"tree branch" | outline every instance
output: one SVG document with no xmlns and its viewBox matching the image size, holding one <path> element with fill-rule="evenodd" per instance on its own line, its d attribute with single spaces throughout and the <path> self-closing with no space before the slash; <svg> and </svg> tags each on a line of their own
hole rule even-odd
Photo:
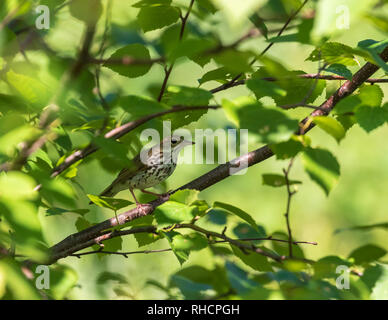
<svg viewBox="0 0 388 320">
<path fill-rule="evenodd" d="M 136 208 L 132 209 L 112 218 L 79 232 L 69 236 L 51 248 L 52 256 L 51 263 L 60 258 L 67 256 L 66 251 L 71 250 L 78 246 L 82 246 L 87 242 L 94 244 L 97 237 L 103 237 L 102 233 L 106 230 L 116 226 L 121 225 L 145 215 L 152 214 L 156 207 L 167 201 L 163 198 L 159 198 L 148 203 L 149 204 L 143 211 Z M 234 168 L 234 172 L 238 171 L 238 167 L 240 163 L 246 163 L 248 167 L 259 163 L 271 157 L 273 153 L 269 146 L 266 145 L 219 166 L 187 184 L 182 186 L 174 191 L 185 189 L 195 189 L 201 191 L 216 183 L 230 176 L 230 169 Z M 319 109 L 312 112 L 310 116 L 306 118 L 300 123 L 301 127 L 299 134 L 305 134 L 314 127 L 309 117 L 327 115 L 335 106 L 339 101 L 352 93 L 380 68 L 372 63 L 366 63 L 353 77 L 353 79 L 347 81 L 329 98 L 321 105 Z M 388 46 L 380 55 L 384 61 L 388 61 Z M 63 253 L 59 258 L 57 253 Z"/>
</svg>

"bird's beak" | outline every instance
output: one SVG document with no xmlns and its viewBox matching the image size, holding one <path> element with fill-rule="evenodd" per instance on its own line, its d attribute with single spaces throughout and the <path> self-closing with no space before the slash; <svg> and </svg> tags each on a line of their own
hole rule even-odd
<svg viewBox="0 0 388 320">
<path fill-rule="evenodd" d="M 185 140 L 183 141 L 184 145 L 193 145 L 196 143 L 189 140 Z"/>
</svg>

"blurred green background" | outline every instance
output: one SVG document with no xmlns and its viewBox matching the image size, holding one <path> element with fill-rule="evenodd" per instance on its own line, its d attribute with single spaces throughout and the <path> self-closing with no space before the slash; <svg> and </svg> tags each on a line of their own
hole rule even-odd
<svg viewBox="0 0 388 320">
<path fill-rule="evenodd" d="M 345 139 L 338 145 L 334 139 L 318 129 L 309 133 L 313 138 L 313 144 L 332 150 L 341 165 L 341 175 L 339 183 L 327 198 L 323 192 L 305 173 L 298 158 L 291 174 L 291 178 L 303 181 L 292 203 L 291 220 L 295 240 L 318 241 L 318 246 L 301 245 L 308 259 L 316 259 L 328 255 L 346 256 L 354 249 L 367 243 L 373 243 L 385 247 L 387 234 L 384 230 L 344 232 L 334 235 L 335 229 L 378 223 L 387 221 L 388 159 L 388 128 L 386 124 L 368 135 L 356 125 L 350 129 Z M 147 280 L 154 279 L 166 285 L 170 276 L 181 268 L 173 252 L 131 255 L 128 259 L 120 256 L 85 256 L 80 259 L 69 257 L 59 262 L 73 267 L 79 275 L 79 285 L 71 291 L 71 299 L 101 299 L 110 298 L 161 299 L 166 297 L 162 291 L 145 284 Z M 286 191 L 282 188 L 271 188 L 262 185 L 261 173 L 280 173 L 287 163 L 272 158 L 249 169 L 246 175 L 230 177 L 200 193 L 200 198 L 212 203 L 217 200 L 236 205 L 252 215 L 269 233 L 280 230 L 285 231 L 285 219 Z M 66 8 L 58 13 L 57 24 L 47 35 L 48 44 L 54 49 L 74 56 L 83 30 L 82 22 L 73 19 Z M 146 88 L 151 83 L 162 83 L 162 66 L 154 65 L 149 73 L 141 78 L 127 79 L 103 67 L 101 79 L 103 92 L 120 91 L 126 94 L 147 94 Z M 292 43 L 278 43 L 267 53 L 291 69 L 316 72 L 317 64 L 305 61 L 314 47 Z M 97 194 L 114 179 L 115 175 L 104 170 L 95 159 L 81 165 L 76 179 L 88 193 Z M 242 35 L 251 27 L 250 22 L 227 20 L 224 12 L 218 12 L 205 27 L 218 32 L 224 43 L 231 43 Z M 76 230 L 74 226 L 77 216 L 73 214 L 45 217 L 41 211 L 41 220 L 50 244 L 54 244 Z M 185 61 L 176 65 L 170 79 L 170 84 L 197 86 L 197 81 L 205 72 L 214 68 L 212 63 L 205 66 L 204 70 L 192 62 Z M 353 47 L 360 41 L 369 38 L 379 40 L 385 36 L 371 25 L 361 22 L 351 24 L 349 30 L 345 30 L 332 40 L 341 42 Z M 181 164 L 167 182 L 167 189 L 172 189 L 188 182 L 215 167 L 215 165 Z M 114 1 L 112 22 L 125 29 L 136 19 L 137 9 L 130 7 L 135 1 Z M 221 110 L 210 112 L 189 128 L 227 128 L 229 123 Z M 129 283 L 121 287 L 124 291 L 118 291 L 116 282 L 100 285 L 96 284 L 96 280 L 102 271 L 116 272 L 125 276 Z M 185 266 L 196 264 L 211 268 L 216 261 L 210 258 L 210 253 L 206 249 L 199 252 L 194 252 Z M 215 94 L 215 103 L 220 103 L 223 98 L 233 98 L 250 93 L 242 86 Z M 112 216 L 111 212 L 94 206 L 85 217 L 91 222 L 99 222 Z M 259 37 L 246 42 L 243 46 L 258 52 L 268 44 Z M 137 244 L 133 237 L 125 237 L 123 244 L 123 251 L 137 250 Z M 162 240 L 150 246 L 151 250 L 168 247 L 167 240 Z M 29 58 L 44 64 L 44 55 L 37 52 Z M 148 32 L 143 38 L 150 40 L 157 38 L 160 32 Z M 295 118 L 301 119 L 308 111 L 292 111 Z M 87 199 L 81 198 L 78 207 L 87 207 Z M 42 70 L 41 79 L 49 82 L 48 74 Z M 252 150 L 260 146 L 252 141 L 248 148 Z M 122 192 L 118 197 L 129 198 L 129 192 Z M 388 96 L 388 85 L 381 85 L 384 92 Z M 210 82 L 204 88 L 212 88 L 218 84 Z M 278 28 L 281 24 L 271 23 L 270 28 Z M 231 1 L 237 9 L 240 1 Z M 71 139 L 81 139 L 75 133 Z M 316 101 L 324 100 L 325 93 Z M 108 54 L 116 49 L 109 47 Z M 219 226 L 217 231 L 222 231 L 223 226 Z M 351 67 L 354 72 L 359 67 Z"/>
</svg>

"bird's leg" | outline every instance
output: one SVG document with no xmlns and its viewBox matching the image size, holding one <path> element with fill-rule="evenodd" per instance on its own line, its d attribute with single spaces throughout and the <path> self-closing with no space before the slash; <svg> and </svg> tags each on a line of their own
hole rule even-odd
<svg viewBox="0 0 388 320">
<path fill-rule="evenodd" d="M 159 198 L 167 199 L 168 200 L 170 196 L 170 193 L 169 192 L 161 194 L 156 193 L 143 189 L 140 190 L 144 193 L 153 195 Z"/>
<path fill-rule="evenodd" d="M 151 206 L 148 204 L 141 204 L 137 199 L 133 191 L 133 189 L 129 188 L 129 190 L 136 203 L 136 206 L 140 213 L 141 211 L 142 215 L 146 215 L 147 211 L 146 213 L 146 208 Z"/>
</svg>

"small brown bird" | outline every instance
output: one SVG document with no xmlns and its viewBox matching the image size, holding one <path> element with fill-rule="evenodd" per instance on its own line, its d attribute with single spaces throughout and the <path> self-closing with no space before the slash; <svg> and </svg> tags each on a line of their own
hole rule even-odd
<svg viewBox="0 0 388 320">
<path fill-rule="evenodd" d="M 179 153 L 185 146 L 191 145 L 195 144 L 193 142 L 186 140 L 182 137 L 173 135 L 164 139 L 158 144 L 148 149 L 141 151 L 133 160 L 134 165 L 130 168 L 125 168 L 120 172 L 118 176 L 100 195 L 101 196 L 112 197 L 119 192 L 128 188 L 132 195 L 136 203 L 137 207 L 141 207 L 142 204 L 137 200 L 133 191 L 134 189 L 138 189 L 145 193 L 151 194 L 159 197 L 168 195 L 159 194 L 144 190 L 157 185 L 169 177 L 174 171 L 176 167 Z"/>
</svg>

